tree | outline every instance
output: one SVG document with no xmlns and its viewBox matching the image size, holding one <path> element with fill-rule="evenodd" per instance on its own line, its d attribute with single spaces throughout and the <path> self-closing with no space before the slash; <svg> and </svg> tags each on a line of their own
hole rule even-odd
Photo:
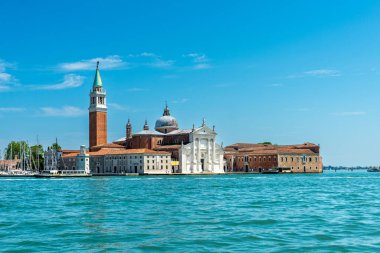
<svg viewBox="0 0 380 253">
<path fill-rule="evenodd" d="M 12 160 L 18 158 L 16 159 L 20 159 L 22 155 L 27 156 L 29 155 L 30 150 L 28 144 L 24 141 L 12 141 L 8 144 L 6 154 L 6 159 Z"/>
<path fill-rule="evenodd" d="M 261 142 L 263 143 L 259 143 L 257 144 L 268 145 L 272 145 L 272 143 L 270 142 Z"/>
<path fill-rule="evenodd" d="M 62 149 L 60 145 L 56 142 L 57 143 L 53 143 L 50 147 L 50 149 L 59 150 L 61 150 Z"/>
<path fill-rule="evenodd" d="M 31 148 L 32 158 L 32 166 L 33 170 L 43 170 L 44 166 L 44 153 L 43 146 L 41 145 L 36 145 L 29 147 Z"/>
</svg>

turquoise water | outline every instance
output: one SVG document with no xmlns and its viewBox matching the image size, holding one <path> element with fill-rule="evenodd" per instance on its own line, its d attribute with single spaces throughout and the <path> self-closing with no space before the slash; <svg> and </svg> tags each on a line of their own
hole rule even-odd
<svg viewBox="0 0 380 253">
<path fill-rule="evenodd" d="M 380 252 L 380 173 L 354 172 L 327 172 L 323 174 L 303 175 L 233 175 L 211 176 L 101 177 L 64 179 L 0 178 L 0 250 L 5 251 L 32 252 L 69 252 L 78 251 L 101 252 L 126 251 L 131 252 L 234 252 Z"/>
</svg>

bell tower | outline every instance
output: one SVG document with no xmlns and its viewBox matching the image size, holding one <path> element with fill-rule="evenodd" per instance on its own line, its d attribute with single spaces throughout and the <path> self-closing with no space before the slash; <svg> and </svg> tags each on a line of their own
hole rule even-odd
<svg viewBox="0 0 380 253">
<path fill-rule="evenodd" d="M 103 87 L 100 75 L 99 68 L 99 60 L 97 64 L 95 76 L 92 89 L 90 92 L 89 120 L 89 145 L 90 149 L 95 146 L 107 144 L 107 116 L 106 93 L 104 89 L 103 91 Z"/>
</svg>

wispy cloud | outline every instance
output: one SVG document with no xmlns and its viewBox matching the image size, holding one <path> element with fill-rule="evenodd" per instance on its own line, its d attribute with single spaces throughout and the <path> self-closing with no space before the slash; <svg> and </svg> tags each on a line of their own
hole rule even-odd
<svg viewBox="0 0 380 253">
<path fill-rule="evenodd" d="M 336 112 L 332 113 L 332 115 L 337 116 L 362 116 L 367 114 L 367 112 L 361 111 L 347 111 L 345 112 Z"/>
<path fill-rule="evenodd" d="M 0 85 L 0 92 L 5 92 L 11 90 L 11 87 L 6 85 Z"/>
<path fill-rule="evenodd" d="M 25 111 L 25 108 L 17 107 L 0 107 L 0 112 L 20 112 Z"/>
<path fill-rule="evenodd" d="M 133 87 L 126 90 L 129 92 L 137 92 L 146 91 L 147 89 L 140 88 L 136 87 Z"/>
<path fill-rule="evenodd" d="M 174 66 L 175 62 L 174 60 L 166 60 L 164 59 L 159 55 L 155 53 L 149 52 L 142 52 L 144 53 L 134 54 L 130 54 L 128 57 L 136 59 L 130 64 L 132 64 L 138 67 L 141 66 L 148 66 L 148 67 L 164 69 L 170 68 Z"/>
<path fill-rule="evenodd" d="M 8 67 L 9 68 L 13 68 L 14 66 L 14 64 L 12 64 L 1 59 L 0 60 L 0 92 L 3 92 L 11 90 L 11 85 L 17 83 L 17 79 L 11 74 L 7 72 Z"/>
<path fill-rule="evenodd" d="M 42 107 L 41 106 L 39 115 L 41 116 L 50 117 L 76 117 L 84 115 L 88 112 L 87 111 L 77 107 L 71 106 L 64 106 L 62 107 Z"/>
<path fill-rule="evenodd" d="M 312 70 L 306 71 L 302 73 L 289 75 L 288 78 L 294 78 L 311 77 L 336 77 L 341 76 L 341 72 L 337 70 L 329 69 L 314 69 L 316 70 Z"/>
<path fill-rule="evenodd" d="M 212 67 L 209 63 L 209 59 L 208 58 L 205 54 L 193 53 L 188 53 L 190 54 L 186 54 L 182 56 L 186 58 L 191 58 L 194 65 L 193 64 L 193 69 L 197 70 L 208 69 Z"/>
<path fill-rule="evenodd" d="M 341 75 L 340 71 L 336 70 L 328 69 L 318 69 L 316 70 L 312 70 L 304 72 L 306 75 L 313 76 L 323 76 L 321 77 L 328 76 L 339 76 Z"/>
<path fill-rule="evenodd" d="M 187 102 L 190 100 L 187 98 L 183 98 L 179 99 L 172 101 L 173 104 L 182 104 Z"/>
<path fill-rule="evenodd" d="M 195 64 L 193 67 L 193 69 L 198 70 L 208 69 L 211 68 L 211 65 L 207 63 L 198 63 L 200 64 Z"/>
<path fill-rule="evenodd" d="M 96 66 L 96 62 L 99 61 L 100 63 L 100 67 L 103 69 L 115 69 L 125 67 L 127 66 L 127 63 L 124 61 L 122 59 L 119 55 L 112 55 L 102 58 L 103 57 L 98 57 L 90 59 L 82 60 L 76 62 L 62 63 L 57 66 L 58 70 L 67 71 L 91 70 L 94 70 Z"/>
<path fill-rule="evenodd" d="M 176 61 L 171 60 L 167 60 L 157 59 L 153 62 L 152 63 L 148 63 L 149 66 L 156 68 L 169 68 L 173 66 L 175 62 Z"/>
<path fill-rule="evenodd" d="M 117 103 L 108 103 L 108 106 L 116 110 L 123 111 L 129 111 L 130 109 L 129 107 L 122 105 L 121 105 Z"/>
<path fill-rule="evenodd" d="M 267 86 L 271 87 L 281 87 L 285 86 L 281 83 L 273 83 Z"/>
<path fill-rule="evenodd" d="M 83 76 L 72 74 L 68 74 L 64 76 L 64 78 L 63 82 L 57 84 L 45 85 L 30 85 L 31 88 L 37 90 L 60 90 L 64 89 L 80 87 L 83 83 L 85 78 Z"/>
</svg>

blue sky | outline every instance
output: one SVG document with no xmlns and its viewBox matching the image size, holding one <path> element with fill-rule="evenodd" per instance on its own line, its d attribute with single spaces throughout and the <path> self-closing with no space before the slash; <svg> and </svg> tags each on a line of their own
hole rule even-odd
<svg viewBox="0 0 380 253">
<path fill-rule="evenodd" d="M 380 3 L 376 1 L 238 1 L 53 1 L 0 1 L 0 149 L 4 148 L 9 141 L 25 139 L 34 144 L 38 134 L 40 143 L 49 146 L 57 137 L 63 147 L 69 149 L 88 143 L 88 95 L 92 84 L 96 59 L 100 60 L 100 67 L 109 107 L 108 120 L 109 141 L 125 136 L 125 123 L 131 118 L 134 131 L 140 131 L 146 118 L 152 129 L 166 102 L 182 128 L 191 128 L 192 124 L 200 125 L 204 116 L 208 125 L 216 125 L 219 141 L 226 145 L 238 142 L 256 142 L 269 141 L 278 144 L 313 142 L 321 145 L 325 165 L 380 165 L 379 129 L 380 119 Z"/>
</svg>

